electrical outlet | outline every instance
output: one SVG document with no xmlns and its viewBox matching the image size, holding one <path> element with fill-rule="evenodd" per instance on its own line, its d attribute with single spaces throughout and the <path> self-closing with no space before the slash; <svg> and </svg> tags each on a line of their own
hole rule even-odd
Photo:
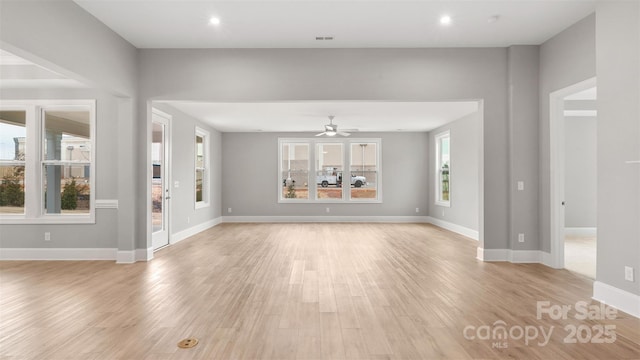
<svg viewBox="0 0 640 360">
<path fill-rule="evenodd" d="M 50 232 L 45 232 L 44 235 L 44 240 L 47 241 L 51 241 L 51 236 Z"/>
<path fill-rule="evenodd" d="M 174 188 L 179 188 L 179 181 L 174 181 Z"/>
<path fill-rule="evenodd" d="M 417 213 L 419 213 L 419 208 L 416 208 L 415 211 Z"/>
<path fill-rule="evenodd" d="M 328 206 L 326 209 L 326 213 L 330 213 L 330 209 Z"/>
<path fill-rule="evenodd" d="M 519 233 L 518 236 L 518 242 L 523 243 L 524 243 L 525 239 L 524 237 L 524 233 Z"/>
<path fill-rule="evenodd" d="M 445 211 L 446 210 L 442 209 L 442 214 L 443 218 L 445 215 Z"/>
<path fill-rule="evenodd" d="M 232 213 L 232 209 L 230 206 L 228 209 L 228 213 Z"/>
<path fill-rule="evenodd" d="M 632 282 L 634 282 L 634 271 L 633 267 L 627 266 L 625 266 L 625 280 Z"/>
<path fill-rule="evenodd" d="M 523 191 L 524 189 L 524 181 L 518 181 L 517 184 L 517 188 L 519 191 Z"/>
</svg>

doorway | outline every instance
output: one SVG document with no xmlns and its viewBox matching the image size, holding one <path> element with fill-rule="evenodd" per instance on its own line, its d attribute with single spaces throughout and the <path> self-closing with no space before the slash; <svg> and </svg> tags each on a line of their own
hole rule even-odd
<svg viewBox="0 0 640 360">
<path fill-rule="evenodd" d="M 152 135 L 151 152 L 152 172 L 151 181 L 152 197 L 151 206 L 152 222 L 152 241 L 153 249 L 157 250 L 169 244 L 169 235 L 170 213 L 169 209 L 170 195 L 170 132 L 171 116 L 153 108 L 152 117 Z"/>
<path fill-rule="evenodd" d="M 597 174 L 596 151 L 596 133 L 597 125 L 596 98 L 597 90 L 595 77 L 552 93 L 550 97 L 550 112 L 551 190 L 551 254 L 553 267 L 566 269 L 595 280 L 596 260 L 596 201 L 597 195 L 596 178 Z"/>
</svg>

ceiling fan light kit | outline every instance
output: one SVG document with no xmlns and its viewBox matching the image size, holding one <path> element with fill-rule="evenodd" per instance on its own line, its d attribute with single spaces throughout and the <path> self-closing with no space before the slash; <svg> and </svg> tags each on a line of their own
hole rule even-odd
<svg viewBox="0 0 640 360">
<path fill-rule="evenodd" d="M 336 136 L 334 135 L 349 136 L 352 134 L 345 132 L 339 132 L 338 129 L 338 125 L 332 122 L 335 117 L 335 116 L 331 115 L 327 117 L 330 119 L 330 124 L 326 124 L 324 127 L 325 131 L 314 136 L 321 136 L 325 135 L 331 137 Z"/>
</svg>

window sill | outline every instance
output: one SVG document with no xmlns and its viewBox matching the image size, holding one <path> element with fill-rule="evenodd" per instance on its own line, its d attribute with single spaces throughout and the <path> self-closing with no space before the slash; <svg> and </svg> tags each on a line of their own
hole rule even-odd
<svg viewBox="0 0 640 360">
<path fill-rule="evenodd" d="M 25 225 L 66 224 L 70 225 L 79 224 L 96 224 L 95 217 L 92 213 L 92 215 L 72 215 L 50 216 L 38 218 L 26 218 L 23 216 L 4 216 L 0 217 L 0 225 Z"/>
<path fill-rule="evenodd" d="M 277 203 L 286 204 L 357 204 L 382 203 L 382 200 L 376 199 L 368 199 L 356 200 L 352 199 L 348 201 L 346 200 L 310 200 L 306 199 L 294 200 L 286 200 L 280 199 Z"/>
<path fill-rule="evenodd" d="M 451 207 L 450 201 L 445 202 L 441 201 L 437 201 L 436 200 L 435 205 L 445 207 Z"/>
</svg>

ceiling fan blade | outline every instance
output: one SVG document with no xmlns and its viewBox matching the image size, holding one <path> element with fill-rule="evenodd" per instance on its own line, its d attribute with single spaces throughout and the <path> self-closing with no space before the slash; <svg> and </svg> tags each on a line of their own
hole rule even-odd
<svg viewBox="0 0 640 360">
<path fill-rule="evenodd" d="M 326 134 L 326 132 L 324 132 L 314 135 L 317 137 L 322 136 Z"/>
<path fill-rule="evenodd" d="M 350 133 L 342 132 L 340 132 L 336 133 L 342 136 L 346 136 L 345 137 L 352 135 Z"/>
</svg>

